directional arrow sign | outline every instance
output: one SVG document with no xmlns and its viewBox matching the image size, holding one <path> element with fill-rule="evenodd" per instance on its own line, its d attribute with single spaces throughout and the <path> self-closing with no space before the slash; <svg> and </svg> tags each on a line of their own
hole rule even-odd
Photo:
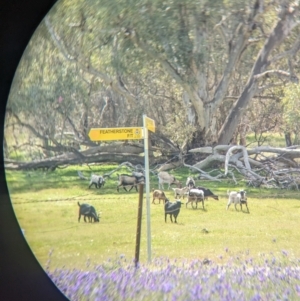
<svg viewBox="0 0 300 301">
<path fill-rule="evenodd" d="M 152 118 L 151 120 L 150 118 L 145 116 L 146 128 L 150 131 L 155 132 L 155 122 Z"/>
<path fill-rule="evenodd" d="M 90 140 L 95 141 L 100 141 L 119 140 L 131 140 L 142 139 L 143 137 L 143 128 L 141 127 L 129 127 L 125 128 L 92 128 L 89 133 Z"/>
</svg>

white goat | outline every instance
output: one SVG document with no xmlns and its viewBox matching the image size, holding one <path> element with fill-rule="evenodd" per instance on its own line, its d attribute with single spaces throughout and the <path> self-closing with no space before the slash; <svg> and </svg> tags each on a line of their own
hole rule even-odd
<svg viewBox="0 0 300 301">
<path fill-rule="evenodd" d="M 177 197 L 181 198 L 181 195 L 184 200 L 184 195 L 187 194 L 188 194 L 189 188 L 190 187 L 185 187 L 183 188 L 172 188 L 173 192 L 174 190 L 174 194 L 175 200 Z"/>
<path fill-rule="evenodd" d="M 103 176 L 95 175 L 96 174 L 91 174 L 91 180 L 90 178 L 89 188 L 91 188 L 91 186 L 95 185 L 96 188 L 101 188 L 101 186 L 104 186 L 105 182 L 105 180 Z"/>
<path fill-rule="evenodd" d="M 248 205 L 247 207 L 247 202 L 246 191 L 242 190 L 238 191 L 240 192 L 234 191 L 229 192 L 229 190 L 228 189 L 227 193 L 229 197 L 227 205 L 227 211 L 231 204 L 234 204 L 236 211 L 237 209 L 236 205 L 239 203 L 242 211 L 242 204 L 245 204 L 247 208 L 247 209 L 249 213 Z"/>
<path fill-rule="evenodd" d="M 172 184 L 176 184 L 177 186 L 177 187 L 181 188 L 182 187 L 180 182 L 173 176 L 171 175 L 167 172 L 162 171 L 158 173 L 159 186 L 159 190 L 160 189 L 164 190 L 164 185 L 162 184 L 166 183 L 169 184 L 168 189 L 170 189 L 170 185 Z"/>
<path fill-rule="evenodd" d="M 196 187 L 195 180 L 191 177 L 190 176 L 187 178 L 186 185 L 187 187 L 191 189 Z"/>
<path fill-rule="evenodd" d="M 204 208 L 204 194 L 203 190 L 195 189 L 191 189 L 189 190 L 188 199 L 186 203 L 186 209 L 188 204 L 188 203 L 192 202 L 192 207 L 194 207 L 193 205 L 194 201 L 197 209 L 197 204 L 198 202 L 202 202 L 203 210 Z"/>
</svg>

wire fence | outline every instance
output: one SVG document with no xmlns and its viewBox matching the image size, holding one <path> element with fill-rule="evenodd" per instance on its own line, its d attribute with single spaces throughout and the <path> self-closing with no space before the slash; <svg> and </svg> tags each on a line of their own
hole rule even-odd
<svg viewBox="0 0 300 301">
<path fill-rule="evenodd" d="M 98 200 L 96 199 L 103 200 L 123 200 L 128 199 L 128 196 L 123 196 L 107 197 L 103 197 L 103 195 L 96 195 L 92 193 L 88 194 L 76 196 L 72 196 L 67 198 L 56 198 L 58 199 L 53 198 L 49 198 L 40 200 L 29 198 L 19 197 L 15 196 L 11 196 L 11 200 L 13 205 L 43 202 L 60 202 L 76 200 L 77 201 L 91 201 L 91 198 L 85 198 L 88 196 L 93 196 L 93 200 Z M 138 197 L 137 194 L 136 197 Z"/>
<path fill-rule="evenodd" d="M 48 199 L 38 200 L 29 198 L 19 197 L 11 197 L 12 199 L 12 203 L 13 205 L 24 204 L 34 203 L 47 202 L 56 202 L 75 201 L 73 200 L 80 201 L 91 201 L 91 198 L 86 198 L 89 196 L 93 196 L 93 201 L 96 200 L 110 200 L 108 201 L 115 200 L 128 200 L 128 196 L 107 197 L 103 198 L 102 196 L 98 196 L 98 198 L 92 192 L 88 194 L 72 196 L 67 198 Z M 58 226 L 56 229 L 52 229 L 41 231 L 36 231 L 35 229 L 34 233 L 40 233 L 55 232 L 66 231 L 71 229 L 78 228 L 80 224 L 77 221 L 78 215 L 73 221 L 77 223 L 73 226 L 67 227 L 62 227 L 62 228 Z M 123 224 L 127 224 L 136 221 L 137 217 L 133 217 L 129 219 L 124 220 L 120 220 L 111 222 L 105 221 L 105 219 L 102 219 L 100 213 L 100 220 L 101 224 L 114 224 L 117 222 Z M 146 210 L 143 210 L 142 220 L 145 220 Z M 133 196 L 137 198 L 138 198 L 138 195 L 131 195 Z M 145 194 L 144 196 L 144 200 L 146 198 Z M 13 201 L 15 200 L 20 200 L 18 201 Z"/>
</svg>

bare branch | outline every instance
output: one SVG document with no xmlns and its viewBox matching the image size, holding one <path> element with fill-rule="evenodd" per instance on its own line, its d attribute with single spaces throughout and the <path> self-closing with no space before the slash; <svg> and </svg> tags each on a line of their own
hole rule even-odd
<svg viewBox="0 0 300 301">
<path fill-rule="evenodd" d="M 45 136 L 41 134 L 31 125 L 22 121 L 17 114 L 15 114 L 12 110 L 11 113 L 16 119 L 19 125 L 23 126 L 30 130 L 35 136 L 43 140 L 46 138 Z"/>
<path fill-rule="evenodd" d="M 288 77 L 294 81 L 298 82 L 298 77 L 297 79 L 296 75 L 292 75 L 291 73 L 281 70 L 268 70 L 264 72 L 256 75 L 254 75 L 254 79 L 259 80 L 257 79 L 262 79 L 264 77 L 268 77 L 274 75 Z"/>
<path fill-rule="evenodd" d="M 76 61 L 76 58 L 68 53 L 64 44 L 62 40 L 59 35 L 56 34 L 50 23 L 49 17 L 47 14 L 44 19 L 45 20 L 45 24 L 52 38 L 52 39 L 56 45 L 58 47 L 65 58 L 66 60 L 71 61 Z"/>
<path fill-rule="evenodd" d="M 260 37 L 256 38 L 249 38 L 248 40 L 248 44 L 252 44 L 257 43 L 265 39 L 265 37 Z"/>
<path fill-rule="evenodd" d="M 195 170 L 199 172 L 200 172 L 201 176 L 203 176 L 203 177 L 213 181 L 221 182 L 221 180 L 215 177 L 210 176 L 209 174 L 199 168 L 198 168 L 194 166 L 189 165 L 185 163 L 183 163 L 183 165 L 193 170 Z"/>
<path fill-rule="evenodd" d="M 109 100 L 108 99 L 107 97 L 104 97 L 105 104 L 102 109 L 100 115 L 99 120 L 99 124 L 101 124 L 103 116 L 104 113 L 108 105 Z"/>
<path fill-rule="evenodd" d="M 223 22 L 227 19 L 225 18 L 227 17 L 223 16 L 221 21 L 217 24 L 214 26 L 214 30 L 218 30 L 218 31 L 220 34 L 225 45 L 226 45 L 228 40 L 224 29 Z"/>
<path fill-rule="evenodd" d="M 280 99 L 280 98 L 273 95 L 259 95 L 252 97 L 255 99 L 273 99 L 277 101 L 281 100 Z M 238 96 L 231 95 L 224 98 L 225 99 L 231 99 L 235 100 L 239 98 L 239 96 Z M 274 86 L 269 85 L 271 86 L 264 86 L 264 89 L 269 88 Z M 279 85 L 282 86 L 282 84 Z"/>
</svg>

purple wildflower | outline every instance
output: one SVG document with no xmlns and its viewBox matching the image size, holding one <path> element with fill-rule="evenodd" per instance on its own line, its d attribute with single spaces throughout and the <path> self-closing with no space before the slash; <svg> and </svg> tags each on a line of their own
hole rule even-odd
<svg viewBox="0 0 300 301">
<path fill-rule="evenodd" d="M 144 264 L 140 262 L 138 270 L 132 260 L 127 261 L 122 255 L 97 266 L 88 265 L 89 272 L 76 269 L 69 270 L 64 268 L 47 271 L 52 280 L 70 300 L 99 300 L 103 301 L 110 300 L 146 300 L 178 301 L 189 300 L 228 300 L 232 301 L 243 300 L 251 300 L 255 301 L 266 300 L 297 300 L 300 295 L 300 272 L 299 261 L 295 261 L 291 264 L 283 260 L 276 259 L 273 254 L 269 259 L 265 253 L 260 260 L 256 261 L 248 258 L 242 262 L 233 257 L 221 264 L 211 261 L 209 265 L 203 264 L 203 259 L 173 261 L 167 258 L 155 258 L 151 264 Z"/>
</svg>

